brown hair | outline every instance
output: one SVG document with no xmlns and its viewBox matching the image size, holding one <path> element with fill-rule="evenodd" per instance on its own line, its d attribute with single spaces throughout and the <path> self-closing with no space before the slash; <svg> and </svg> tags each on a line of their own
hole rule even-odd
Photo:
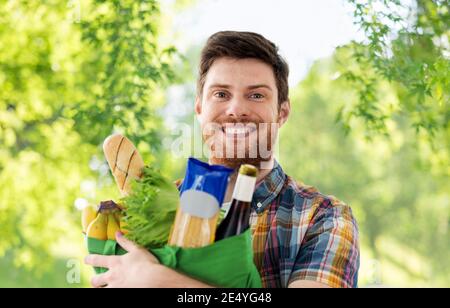
<svg viewBox="0 0 450 308">
<path fill-rule="evenodd" d="M 206 44 L 202 51 L 199 68 L 199 75 L 197 83 L 197 94 L 201 97 L 205 81 L 206 75 L 216 59 L 223 57 L 229 57 L 237 59 L 252 58 L 258 59 L 272 67 L 274 74 L 278 91 L 278 106 L 285 101 L 287 101 L 289 92 L 288 81 L 289 70 L 288 65 L 285 61 L 278 53 L 278 49 L 276 45 L 259 34 L 251 32 L 222 31 L 214 34 L 208 39 Z"/>
</svg>

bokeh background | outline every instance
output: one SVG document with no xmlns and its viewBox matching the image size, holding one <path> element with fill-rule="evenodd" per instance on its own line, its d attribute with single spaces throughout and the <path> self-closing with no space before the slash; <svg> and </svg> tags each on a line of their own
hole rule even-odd
<svg viewBox="0 0 450 308">
<path fill-rule="evenodd" d="M 113 132 L 122 132 L 136 143 L 146 162 L 159 167 L 164 174 L 173 179 L 183 176 L 186 158 L 174 151 L 181 137 L 194 145 L 198 130 L 193 112 L 199 53 L 208 36 L 219 30 L 242 30 L 258 32 L 275 42 L 290 65 L 291 118 L 280 132 L 278 159 L 288 174 L 350 204 L 359 223 L 362 255 L 359 285 L 363 287 L 450 287 L 450 114 L 449 93 L 450 89 L 449 2 L 436 0 L 321 0 L 317 1 L 277 0 L 47 0 L 0 0 L 0 287 L 86 287 L 93 272 L 81 262 L 86 252 L 80 228 L 80 209 L 87 204 L 119 197 L 100 147 L 104 138 Z M 181 135 L 180 125 L 192 127 L 195 134 Z"/>
</svg>

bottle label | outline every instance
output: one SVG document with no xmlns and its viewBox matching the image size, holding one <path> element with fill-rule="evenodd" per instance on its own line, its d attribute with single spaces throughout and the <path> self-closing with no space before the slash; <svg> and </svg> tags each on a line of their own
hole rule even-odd
<svg viewBox="0 0 450 308">
<path fill-rule="evenodd" d="M 180 198 L 180 206 L 183 212 L 199 218 L 209 219 L 215 216 L 220 208 L 217 199 L 213 196 L 205 192 L 191 189 L 184 191 Z"/>
<path fill-rule="evenodd" d="M 180 189 L 180 197 L 186 190 L 191 190 L 202 191 L 217 199 L 220 208 L 223 201 L 228 184 L 229 176 L 233 171 L 233 169 L 218 165 L 210 165 L 191 157 L 189 158 L 185 177 Z"/>
<path fill-rule="evenodd" d="M 247 202 L 251 202 L 253 195 L 256 182 L 256 177 L 249 176 L 241 174 L 238 174 L 232 198 L 240 201 Z"/>
</svg>

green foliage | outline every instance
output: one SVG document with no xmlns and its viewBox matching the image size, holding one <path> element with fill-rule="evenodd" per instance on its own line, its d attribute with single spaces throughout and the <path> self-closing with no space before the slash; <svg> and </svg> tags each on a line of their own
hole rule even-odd
<svg viewBox="0 0 450 308">
<path fill-rule="evenodd" d="M 138 1 L 105 1 L 99 0 L 94 2 L 96 7 L 81 22 L 82 41 L 94 50 L 87 62 L 83 64 L 83 68 L 91 81 L 82 83 L 88 86 L 87 91 L 91 96 L 77 102 L 77 109 L 74 117 L 77 123 L 76 127 L 82 135 L 87 137 L 87 141 L 97 144 L 101 142 L 102 138 L 114 130 L 119 130 L 124 133 L 137 143 L 143 140 L 155 147 L 159 145 L 161 137 L 158 133 L 161 123 L 155 113 L 156 109 L 162 106 L 158 97 L 158 88 L 174 78 L 169 62 L 176 50 L 170 46 L 161 50 L 158 44 L 158 30 L 155 18 L 159 12 L 158 5 L 155 0 Z"/>
<path fill-rule="evenodd" d="M 449 44 L 450 32 L 449 28 L 450 14 L 448 1 L 434 0 L 415 0 L 409 8 L 403 1 L 369 0 L 347 0 L 354 8 L 354 21 L 366 35 L 366 41 L 353 43 L 343 48 L 349 51 L 345 60 L 341 59 L 343 66 L 339 68 L 342 77 L 353 83 L 360 98 L 351 106 L 344 104 L 338 118 L 349 128 L 353 119 L 363 119 L 370 133 L 386 133 L 386 120 L 397 115 L 405 115 L 411 119 L 411 125 L 418 132 L 423 131 L 432 139 L 448 129 L 450 116 L 450 49 Z M 384 103 L 378 94 L 380 82 L 385 80 L 395 86 L 399 104 L 393 108 L 385 108 Z"/>
<path fill-rule="evenodd" d="M 52 270 L 43 272 L 37 275 L 30 275 L 30 272 L 25 268 L 17 268 L 12 253 L 8 253 L 0 259 L 0 288 L 21 288 L 25 287 L 34 288 L 40 288 L 44 287 L 49 288 L 72 288 L 89 287 L 89 282 L 84 278 L 90 276 L 86 275 L 79 275 L 75 274 L 68 279 L 66 275 L 67 271 L 71 269 L 68 265 L 72 264 L 64 258 L 56 258 L 50 261 Z M 73 264 L 77 265 L 82 263 L 82 257 L 80 260 L 76 260 Z"/>
<path fill-rule="evenodd" d="M 178 205 L 178 191 L 175 185 L 162 176 L 160 171 L 147 165 L 143 171 L 143 175 L 142 179 L 135 181 L 132 186 L 132 193 L 126 197 L 122 199 L 122 203 L 126 209 L 126 216 L 124 220 L 127 224 L 127 228 L 129 231 L 128 238 L 140 245 L 148 249 L 159 248 L 166 244 L 168 240 L 170 229 L 173 223 Z"/>
<path fill-rule="evenodd" d="M 54 257 L 79 257 L 82 253 L 82 242 L 79 227 L 80 215 L 73 206 L 76 198 L 84 198 L 93 204 L 118 195 L 110 177 L 101 150 L 101 141 L 115 130 L 124 133 L 136 143 L 149 164 L 157 153 L 161 138 L 158 132 L 162 122 L 156 110 L 163 105 L 163 88 L 174 76 L 170 68 L 175 52 L 172 46 L 163 47 L 158 40 L 159 11 L 158 4 L 155 0 L 130 1 L 4 1 L 0 2 L 0 213 L 0 257 L 8 253 L 15 265 L 31 271 L 37 275 L 50 269 Z M 73 249 L 60 249 L 68 246 Z"/>
</svg>

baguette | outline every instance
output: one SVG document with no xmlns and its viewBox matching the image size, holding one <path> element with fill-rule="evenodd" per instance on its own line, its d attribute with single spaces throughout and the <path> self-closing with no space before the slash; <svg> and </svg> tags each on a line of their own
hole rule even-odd
<svg viewBox="0 0 450 308">
<path fill-rule="evenodd" d="M 135 179 L 141 178 L 142 174 L 142 170 L 144 167 L 144 161 L 134 145 L 128 138 L 119 134 L 113 134 L 105 139 L 103 145 L 103 149 L 105 157 L 108 162 L 111 171 L 114 177 L 120 191 L 123 196 L 128 195 L 131 191 L 130 183 Z"/>
</svg>

